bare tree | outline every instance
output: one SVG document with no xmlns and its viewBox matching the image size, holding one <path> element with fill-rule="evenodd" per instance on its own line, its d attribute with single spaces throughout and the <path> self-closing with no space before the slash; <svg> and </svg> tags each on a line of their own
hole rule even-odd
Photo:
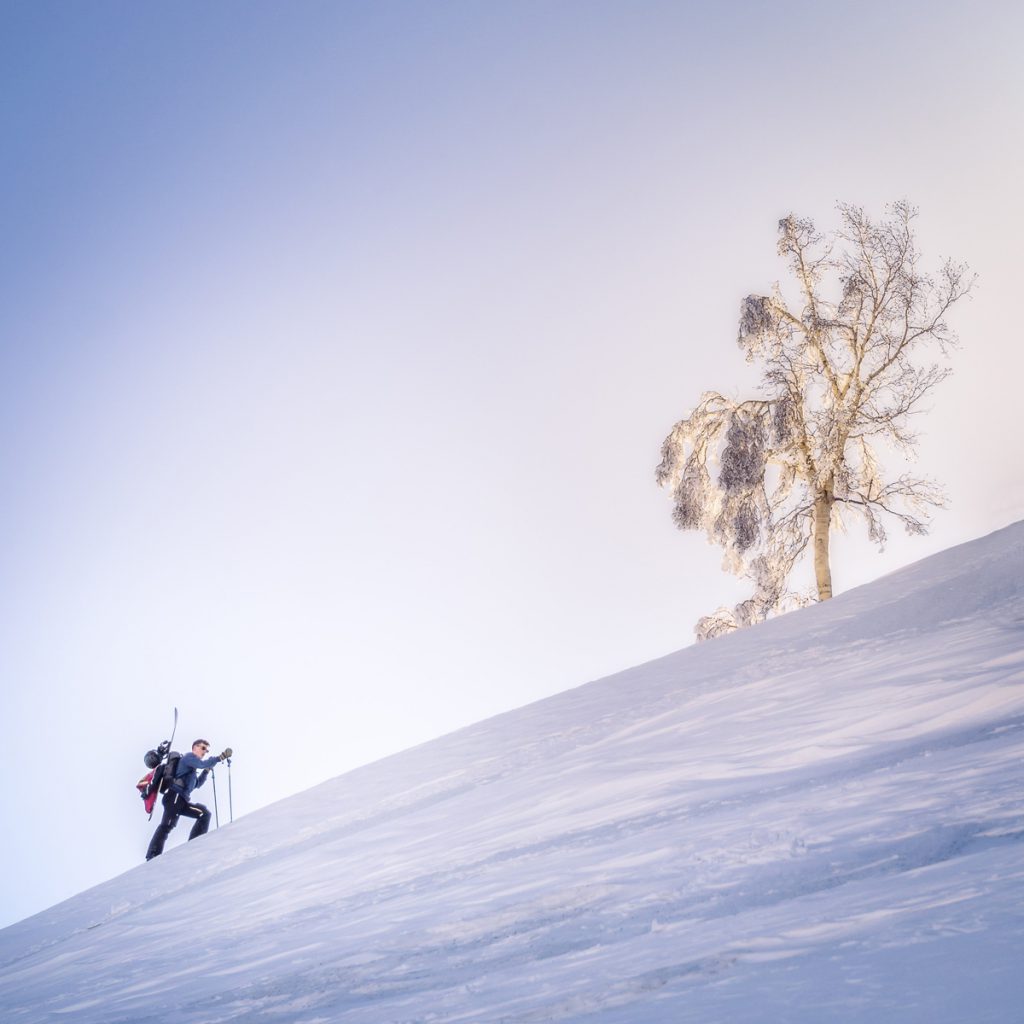
<svg viewBox="0 0 1024 1024">
<path fill-rule="evenodd" d="M 790 216 L 780 222 L 778 250 L 796 281 L 795 301 L 787 301 L 777 283 L 769 295 L 749 295 L 742 303 L 738 341 L 748 360 L 763 365 L 758 397 L 739 402 L 707 391 L 694 411 L 674 426 L 664 443 L 656 481 L 673 493 L 673 518 L 680 529 L 699 529 L 725 550 L 724 568 L 753 582 L 753 596 L 733 609 L 721 609 L 696 623 L 698 639 L 710 638 L 814 599 L 789 588 L 792 572 L 811 544 L 818 601 L 833 596 L 828 542 L 841 505 L 865 518 L 870 538 L 884 547 L 886 517 L 896 518 L 910 534 L 926 533 L 930 508 L 944 505 L 943 492 L 934 482 L 905 473 L 893 477 L 883 471 L 880 444 L 909 457 L 918 440 L 910 425 L 923 400 L 951 371 L 935 359 L 945 360 L 956 340 L 946 320 L 952 305 L 969 293 L 975 279 L 964 265 L 947 261 L 933 277 L 921 271 L 913 228 L 917 210 L 899 201 L 876 224 L 858 207 L 840 204 L 840 228 L 826 237 L 817 233 L 811 221 Z"/>
</svg>

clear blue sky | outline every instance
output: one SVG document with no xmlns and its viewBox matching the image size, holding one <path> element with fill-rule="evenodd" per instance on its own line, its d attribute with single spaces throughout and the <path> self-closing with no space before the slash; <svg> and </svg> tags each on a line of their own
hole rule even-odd
<svg viewBox="0 0 1024 1024">
<path fill-rule="evenodd" d="M 1024 516 L 1018 405 L 1023 362 L 1016 316 L 1022 201 L 1022 17 L 1016 5 L 935 3 L 779 4 L 599 3 L 5 3 L 0 6 L 0 581 L 0 712 L 10 770 L 3 790 L 2 925 L 138 863 L 151 833 L 132 789 L 145 748 L 166 737 L 171 706 L 182 707 L 182 738 L 235 745 L 235 806 L 246 812 L 387 753 L 690 643 L 695 618 L 741 593 L 700 536 L 676 533 L 652 475 L 663 437 L 705 389 L 740 390 L 751 379 L 734 341 L 740 299 L 779 278 L 774 224 L 791 210 L 831 227 L 837 199 L 875 210 L 904 195 L 921 207 L 920 240 L 926 259 L 963 258 L 981 275 L 977 295 L 953 317 L 964 344 L 923 428 L 918 469 L 942 479 L 953 501 L 930 535 L 875 553 L 857 526 L 833 545 L 839 591 Z"/>
</svg>

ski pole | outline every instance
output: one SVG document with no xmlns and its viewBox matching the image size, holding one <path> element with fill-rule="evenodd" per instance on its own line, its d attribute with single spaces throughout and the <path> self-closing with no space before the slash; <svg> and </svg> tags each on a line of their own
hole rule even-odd
<svg viewBox="0 0 1024 1024">
<path fill-rule="evenodd" d="M 210 772 L 213 783 L 213 790 L 215 806 L 215 814 L 216 828 L 219 829 L 219 809 L 218 805 L 215 773 L 212 768 Z"/>
<path fill-rule="evenodd" d="M 227 758 L 226 761 L 228 768 L 229 811 L 229 822 L 233 824 L 233 803 L 232 792 L 231 769 L 231 758 Z"/>
</svg>

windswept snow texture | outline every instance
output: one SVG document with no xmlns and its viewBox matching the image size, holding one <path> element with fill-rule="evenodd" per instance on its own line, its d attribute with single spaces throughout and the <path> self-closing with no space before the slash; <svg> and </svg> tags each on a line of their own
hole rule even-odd
<svg viewBox="0 0 1024 1024">
<path fill-rule="evenodd" d="M 0 933 L 0 1018 L 5 1022 L 304 1022 L 630 1022 L 1010 1022 L 1024 1015 L 1024 523 L 820 605 L 537 703 L 341 777 L 186 845 L 181 825 L 167 855 Z M 140 812 L 139 856 L 150 834 Z"/>
</svg>

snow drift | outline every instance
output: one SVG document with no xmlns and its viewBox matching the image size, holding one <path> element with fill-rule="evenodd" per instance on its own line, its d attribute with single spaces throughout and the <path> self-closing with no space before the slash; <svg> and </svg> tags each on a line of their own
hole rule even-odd
<svg viewBox="0 0 1024 1024">
<path fill-rule="evenodd" d="M 1024 990 L 1024 599 L 1024 524 L 1018 524 L 820 605 L 539 702 L 342 776 L 186 845 L 179 827 L 165 856 L 0 932 L 0 1017 L 6 1022 L 354 1022 L 640 1022 L 1019 1021 Z"/>
</svg>

